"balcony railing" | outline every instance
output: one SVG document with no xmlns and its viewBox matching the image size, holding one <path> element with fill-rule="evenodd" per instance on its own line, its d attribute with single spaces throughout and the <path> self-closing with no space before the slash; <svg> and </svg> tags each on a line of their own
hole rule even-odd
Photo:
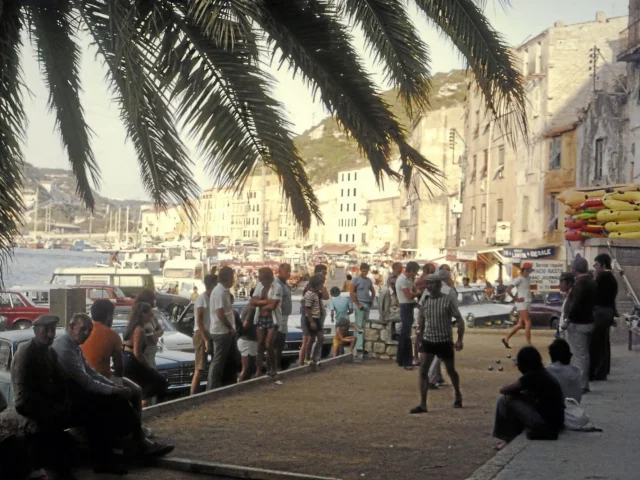
<svg viewBox="0 0 640 480">
<path fill-rule="evenodd" d="M 638 51 L 640 48 L 640 19 L 629 25 L 627 29 L 623 30 L 620 34 L 619 43 L 619 48 L 618 61 L 636 61 L 640 58 L 640 54 Z"/>
</svg>

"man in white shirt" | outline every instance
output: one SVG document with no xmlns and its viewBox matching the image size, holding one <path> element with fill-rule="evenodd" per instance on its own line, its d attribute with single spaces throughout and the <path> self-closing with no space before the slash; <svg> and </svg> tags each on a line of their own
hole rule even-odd
<svg viewBox="0 0 640 480">
<path fill-rule="evenodd" d="M 235 318 L 229 289 L 234 285 L 234 272 L 232 268 L 228 267 L 224 267 L 220 269 L 218 277 L 218 283 L 212 291 L 209 304 L 211 321 L 210 330 L 213 346 L 213 360 L 209 369 L 207 386 L 207 390 L 218 388 L 222 386 L 223 375 L 225 367 L 229 354 L 235 351 L 233 347 L 235 340 Z"/>
<path fill-rule="evenodd" d="M 412 364 L 413 358 L 413 347 L 411 341 L 411 337 L 414 320 L 414 313 L 415 303 L 414 298 L 416 294 L 414 284 L 415 278 L 420 268 L 417 262 L 412 261 L 407 264 L 404 274 L 403 272 L 396 281 L 396 293 L 400 308 L 400 313 L 402 326 L 399 340 L 396 360 L 398 365 L 409 370 L 413 368 Z"/>
<path fill-rule="evenodd" d="M 259 282 L 256 287 L 251 301 L 251 305 L 256 307 L 254 321 L 257 327 L 257 333 L 258 347 L 256 361 L 257 370 L 256 376 L 260 377 L 263 373 L 264 354 L 265 349 L 268 357 L 270 369 L 269 374 L 273 376 L 277 373 L 275 343 L 282 315 L 281 310 L 282 288 L 278 282 L 274 281 L 274 272 L 268 267 L 264 267 L 259 270 Z"/>
<path fill-rule="evenodd" d="M 217 284 L 217 275 L 208 275 L 204 277 L 205 292 L 199 295 L 194 303 L 194 327 L 193 342 L 195 353 L 195 370 L 192 381 L 190 392 L 191 395 L 196 394 L 200 386 L 201 379 L 207 367 L 207 356 L 213 349 L 210 331 L 211 321 L 210 310 L 209 306 L 211 293 Z"/>
<path fill-rule="evenodd" d="M 506 349 L 510 349 L 509 340 L 520 330 L 524 327 L 527 345 L 532 345 L 531 340 L 531 321 L 529 313 L 529 309 L 531 301 L 530 284 L 531 280 L 530 275 L 533 270 L 533 265 L 528 262 L 524 262 L 521 267 L 520 276 L 512 280 L 506 291 L 507 295 L 512 295 L 512 290 L 515 286 L 517 290 L 517 295 L 515 298 L 515 305 L 518 312 L 518 323 L 514 326 L 506 337 L 501 340 Z"/>
</svg>

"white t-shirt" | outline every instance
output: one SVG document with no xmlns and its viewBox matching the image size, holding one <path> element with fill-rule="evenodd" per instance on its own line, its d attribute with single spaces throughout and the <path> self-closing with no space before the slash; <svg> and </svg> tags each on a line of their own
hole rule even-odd
<svg viewBox="0 0 640 480">
<path fill-rule="evenodd" d="M 235 318 L 231 302 L 229 289 L 225 288 L 220 282 L 211 293 L 210 302 L 210 319 L 211 317 L 210 333 L 213 335 L 230 333 L 235 330 Z M 225 316 L 232 328 L 230 331 L 219 319 L 216 312 L 219 309 L 223 309 Z"/>
<path fill-rule="evenodd" d="M 281 325 L 282 319 L 281 300 L 282 302 L 282 288 L 277 281 L 274 281 L 267 295 L 267 298 L 273 300 L 278 300 L 278 304 L 276 308 L 271 312 L 273 321 L 278 325 Z M 264 286 L 259 282 L 255 288 L 253 297 L 261 298 Z M 260 312 L 260 308 L 256 308 L 254 320 L 257 321 Z"/>
<path fill-rule="evenodd" d="M 413 303 L 413 298 L 407 298 L 403 290 L 406 288 L 413 292 L 414 286 L 413 281 L 403 273 L 398 278 L 396 282 L 396 292 L 399 304 Z"/>
<path fill-rule="evenodd" d="M 199 331 L 197 323 L 197 316 L 197 312 L 199 308 L 204 308 L 203 317 L 203 323 L 205 331 L 210 331 L 211 319 L 209 305 L 210 301 L 210 297 L 205 292 L 199 295 L 194 303 L 194 317 L 196 321 L 194 321 L 194 333 Z"/>
<path fill-rule="evenodd" d="M 518 311 L 527 310 L 531 301 L 530 282 L 530 277 L 520 276 L 514 279 L 513 279 L 510 285 L 516 287 L 517 291 L 515 298 L 521 298 L 525 300 L 522 302 L 516 302 L 515 304 Z"/>
</svg>

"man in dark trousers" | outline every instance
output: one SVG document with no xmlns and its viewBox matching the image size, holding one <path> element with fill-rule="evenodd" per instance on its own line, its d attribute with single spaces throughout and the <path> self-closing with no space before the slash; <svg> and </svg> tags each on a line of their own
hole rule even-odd
<svg viewBox="0 0 640 480">
<path fill-rule="evenodd" d="M 597 381 L 607 380 L 607 376 L 610 372 L 611 351 L 610 342 L 610 329 L 613 324 L 616 313 L 616 299 L 618 292 L 618 285 L 612 270 L 612 260 L 609 254 L 603 253 L 596 256 L 594 260 L 594 273 L 597 292 L 594 314 L 594 327 L 591 340 L 590 351 L 590 380 Z"/>
<path fill-rule="evenodd" d="M 412 329 L 414 321 L 415 298 L 418 294 L 414 284 L 415 278 L 420 268 L 417 262 L 412 261 L 407 264 L 404 274 L 403 272 L 396 281 L 396 292 L 400 308 L 401 325 L 401 333 L 398 343 L 398 347 L 396 359 L 398 365 L 408 370 L 413 369 L 413 346 L 411 340 Z"/>
</svg>

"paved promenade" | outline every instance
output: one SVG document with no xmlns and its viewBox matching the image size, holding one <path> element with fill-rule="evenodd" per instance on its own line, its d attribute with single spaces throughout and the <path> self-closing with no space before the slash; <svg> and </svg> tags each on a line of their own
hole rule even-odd
<svg viewBox="0 0 640 480">
<path fill-rule="evenodd" d="M 558 441 L 528 441 L 521 436 L 471 477 L 475 480 L 583 480 L 628 480 L 640 477 L 640 351 L 629 352 L 622 347 L 614 347 L 612 373 L 607 382 L 595 382 L 591 384 L 592 392 L 583 397 L 583 407 L 598 427 L 604 429 L 601 433 L 564 432 Z"/>
</svg>

